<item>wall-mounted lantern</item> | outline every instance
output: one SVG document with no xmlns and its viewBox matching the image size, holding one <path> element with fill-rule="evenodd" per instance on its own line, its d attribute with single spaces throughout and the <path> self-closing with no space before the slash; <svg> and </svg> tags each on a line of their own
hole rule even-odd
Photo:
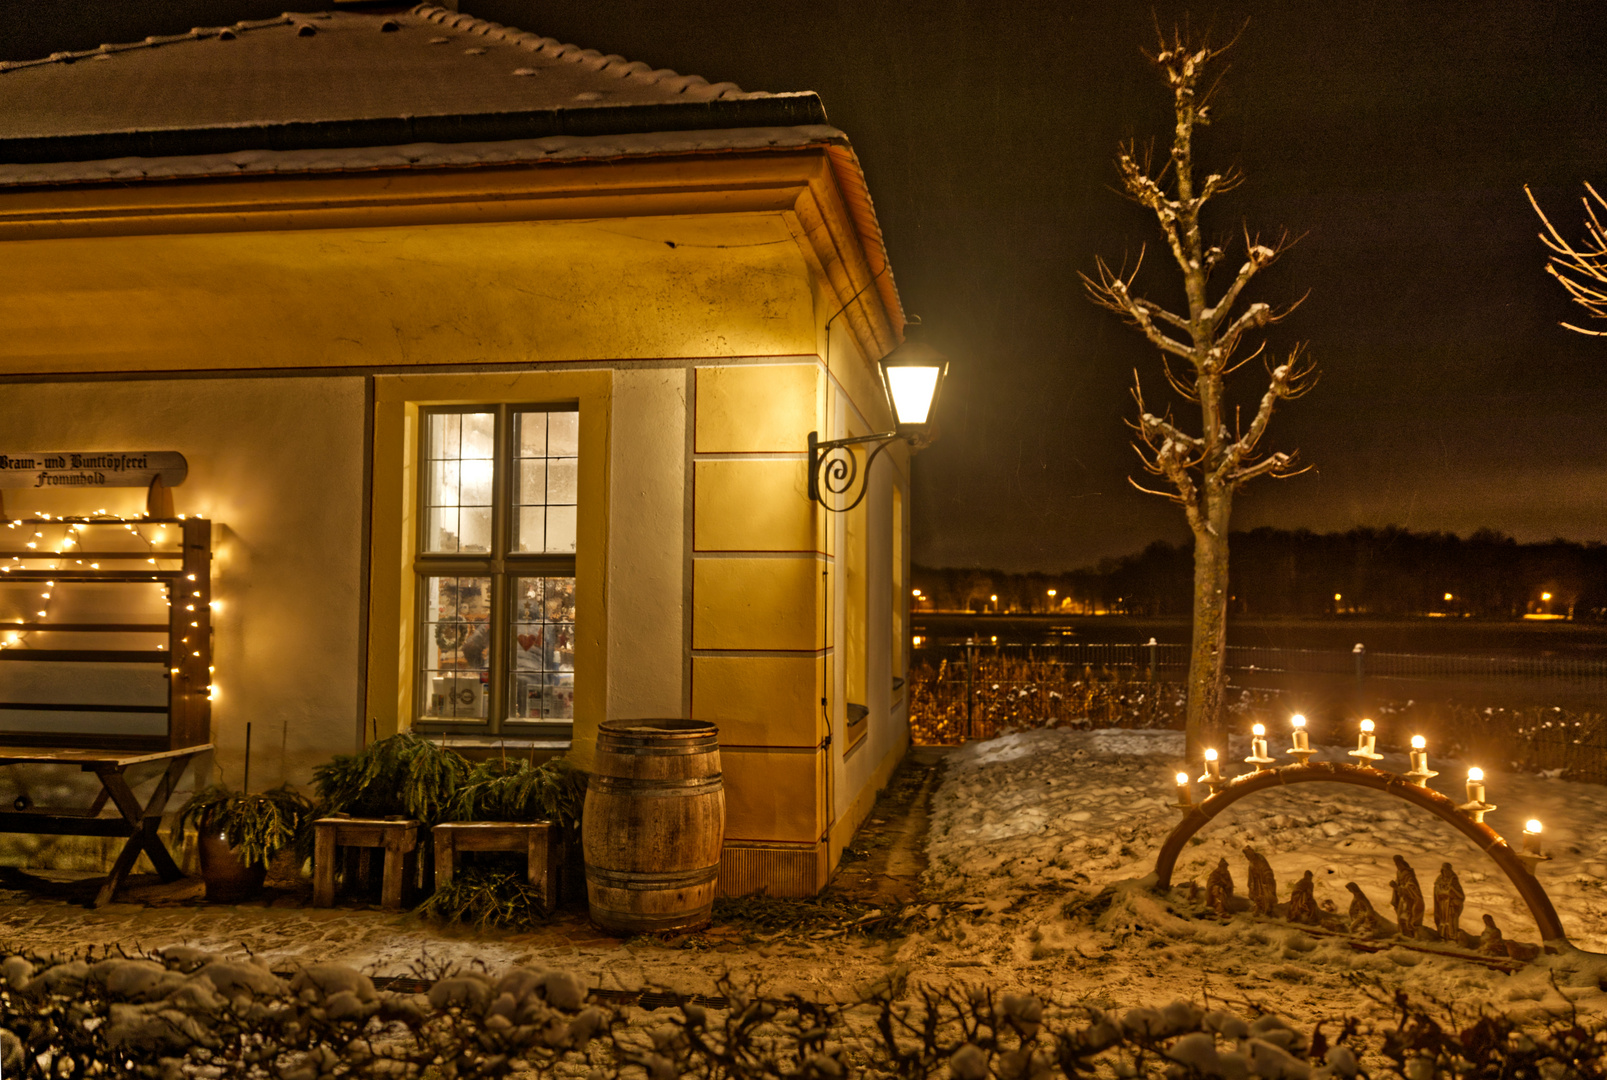
<svg viewBox="0 0 1607 1080">
<path fill-rule="evenodd" d="M 879 362 L 883 386 L 897 425 L 893 431 L 851 438 L 821 441 L 816 431 L 809 434 L 809 497 L 832 512 L 844 512 L 855 508 L 867 494 L 870 466 L 878 455 L 896 440 L 903 440 L 916 450 L 928 445 L 935 433 L 930 422 L 948 366 L 947 357 L 912 335 Z M 850 446 L 877 443 L 864 465 L 864 475 L 860 477 L 860 465 Z M 832 506 L 826 497 L 848 495 L 858 481 L 859 491 L 846 506 Z"/>
</svg>

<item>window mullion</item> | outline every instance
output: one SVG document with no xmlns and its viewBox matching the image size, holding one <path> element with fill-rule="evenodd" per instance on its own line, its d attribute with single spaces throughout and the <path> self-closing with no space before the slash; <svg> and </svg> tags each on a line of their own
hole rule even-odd
<svg viewBox="0 0 1607 1080">
<path fill-rule="evenodd" d="M 489 680 L 488 695 L 488 726 L 492 734 L 500 733 L 507 713 L 508 655 L 508 618 L 511 591 L 507 582 L 505 561 L 510 547 L 511 525 L 509 508 L 514 485 L 512 413 L 509 404 L 500 404 L 496 410 L 496 428 L 492 524 L 493 554 Z"/>
</svg>

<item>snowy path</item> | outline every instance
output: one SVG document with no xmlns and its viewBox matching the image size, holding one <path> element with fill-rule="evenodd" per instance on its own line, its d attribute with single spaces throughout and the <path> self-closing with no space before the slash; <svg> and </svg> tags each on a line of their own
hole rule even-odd
<svg viewBox="0 0 1607 1080">
<path fill-rule="evenodd" d="M 1466 1003 L 1541 1000 L 1560 1005 L 1548 983 L 1551 972 L 1581 1006 L 1607 1012 L 1607 996 L 1598 988 L 1607 960 L 1579 954 L 1548 958 L 1513 976 L 1462 960 L 1395 947 L 1359 953 L 1345 937 L 1312 934 L 1288 923 L 1239 914 L 1225 924 L 1186 902 L 1189 881 L 1201 884 L 1220 858 L 1228 858 L 1239 896 L 1246 892 L 1245 844 L 1265 854 L 1277 877 L 1281 899 L 1305 869 L 1314 871 L 1318 897 L 1348 911 L 1347 881 L 1357 882 L 1386 919 L 1397 852 L 1413 864 L 1427 894 L 1443 860 L 1454 864 L 1467 894 L 1463 928 L 1476 932 L 1489 912 L 1509 939 L 1539 942 L 1533 923 L 1505 877 L 1463 837 L 1429 814 L 1383 793 L 1347 786 L 1306 785 L 1253 795 L 1226 811 L 1198 835 L 1179 860 L 1171 904 L 1135 887 L 1120 890 L 1108 910 L 1060 911 L 1067 904 L 1150 873 L 1158 847 L 1176 822 L 1174 774 L 1181 766 L 1182 736 L 1177 732 L 1039 730 L 1006 735 L 955 751 L 933 805 L 927 888 L 930 897 L 979 903 L 1001 913 L 993 930 L 950 926 L 946 944 L 994 955 L 992 966 L 1043 986 L 1083 985 L 1090 1002 L 1162 1000 L 1210 987 L 1213 993 L 1273 1002 L 1295 1013 L 1330 1014 L 1341 1001 L 1365 1004 L 1346 976 L 1356 974 Z M 1556 857 L 1539 871 L 1572 942 L 1581 949 L 1607 952 L 1607 788 L 1487 770 L 1492 826 L 1515 839 L 1529 816 L 1544 821 L 1547 851 Z M 1434 786 L 1461 801 L 1465 764 L 1441 759 Z M 1328 747 L 1315 760 L 1346 760 L 1345 748 Z M 1389 756 L 1379 766 L 1404 772 L 1405 756 Z M 1248 754 L 1248 740 L 1229 756 L 1235 762 Z"/>
</svg>

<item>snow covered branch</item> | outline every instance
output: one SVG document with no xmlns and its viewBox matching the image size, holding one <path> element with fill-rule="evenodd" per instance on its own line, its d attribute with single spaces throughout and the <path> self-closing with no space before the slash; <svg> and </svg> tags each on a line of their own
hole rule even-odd
<svg viewBox="0 0 1607 1080">
<path fill-rule="evenodd" d="M 1309 387 L 1312 368 L 1297 348 L 1285 362 L 1269 369 L 1270 381 L 1246 430 L 1239 429 L 1237 403 L 1230 397 L 1227 377 L 1266 350 L 1264 337 L 1242 358 L 1236 357 L 1240 343 L 1287 316 L 1299 304 L 1278 307 L 1246 297 L 1251 281 L 1293 243 L 1286 232 L 1268 244 L 1244 228 L 1244 259 L 1214 304 L 1209 289 L 1212 273 L 1228 256 L 1223 246 L 1203 242 L 1201 214 L 1209 200 L 1238 186 L 1244 177 L 1235 168 L 1196 176 L 1193 139 L 1197 127 L 1208 126 L 1215 82 L 1204 90 L 1206 73 L 1224 50 L 1189 40 L 1176 29 L 1150 56 L 1173 94 L 1174 117 L 1169 162 L 1156 169 L 1132 140 L 1120 146 L 1116 163 L 1126 195 L 1153 213 L 1179 270 L 1187 307 L 1168 309 L 1133 292 L 1139 269 L 1115 271 L 1096 258 L 1096 276 L 1081 276 L 1092 300 L 1138 328 L 1159 352 L 1170 389 L 1198 408 L 1198 435 L 1187 432 L 1168 410 L 1147 410 L 1135 377 L 1134 449 L 1146 472 L 1165 481 L 1151 488 L 1129 477 L 1134 487 L 1182 505 L 1195 540 L 1193 597 L 1194 627 L 1188 678 L 1188 752 L 1192 755 L 1222 741 L 1229 528 L 1234 494 L 1242 484 L 1263 475 L 1286 476 L 1297 473 L 1292 453 L 1256 454 L 1277 403 L 1300 395 Z"/>
<path fill-rule="evenodd" d="M 1254 456 L 1255 450 L 1269 423 L 1277 402 L 1303 396 L 1315 383 L 1315 369 L 1298 347 L 1284 363 L 1271 370 L 1269 385 L 1248 428 L 1232 443 L 1215 473 L 1221 482 L 1237 486 L 1265 474 L 1282 475 L 1294 465 L 1294 454 L 1275 453 L 1249 467 L 1243 464 Z"/>
<path fill-rule="evenodd" d="M 1134 296 L 1131 291 L 1131 282 L 1138 272 L 1139 266 L 1125 277 L 1112 269 L 1101 257 L 1095 262 L 1099 276 L 1097 281 L 1084 274 L 1079 275 L 1094 302 L 1121 315 L 1142 331 L 1150 342 L 1163 351 L 1183 359 L 1192 360 L 1195 352 L 1190 345 L 1169 336 L 1156 326 L 1152 315 L 1160 313 L 1169 324 L 1187 329 L 1189 322 L 1161 309 L 1150 301 Z"/>
<path fill-rule="evenodd" d="M 1548 219 L 1530 190 L 1526 185 L 1525 190 L 1546 231 L 1538 236 L 1551 253 L 1546 270 L 1561 283 L 1574 301 L 1594 318 L 1607 320 L 1607 233 L 1592 201 L 1607 210 L 1607 200 L 1586 182 L 1588 196 L 1581 199 L 1584 207 L 1587 241 L 1580 249 L 1566 241 Z M 1607 330 L 1592 330 L 1563 322 L 1561 326 L 1579 333 L 1592 336 L 1607 336 Z"/>
</svg>

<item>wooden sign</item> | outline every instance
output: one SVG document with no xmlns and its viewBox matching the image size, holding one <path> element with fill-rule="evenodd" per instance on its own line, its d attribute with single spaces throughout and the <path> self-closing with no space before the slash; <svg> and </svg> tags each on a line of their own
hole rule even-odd
<svg viewBox="0 0 1607 1080">
<path fill-rule="evenodd" d="M 136 451 L 126 452 L 92 451 L 88 452 L 0 452 L 0 488 L 60 489 L 65 488 L 148 487 L 157 479 L 169 488 L 181 483 L 187 477 L 187 462 L 182 454 L 174 451 Z"/>
</svg>

